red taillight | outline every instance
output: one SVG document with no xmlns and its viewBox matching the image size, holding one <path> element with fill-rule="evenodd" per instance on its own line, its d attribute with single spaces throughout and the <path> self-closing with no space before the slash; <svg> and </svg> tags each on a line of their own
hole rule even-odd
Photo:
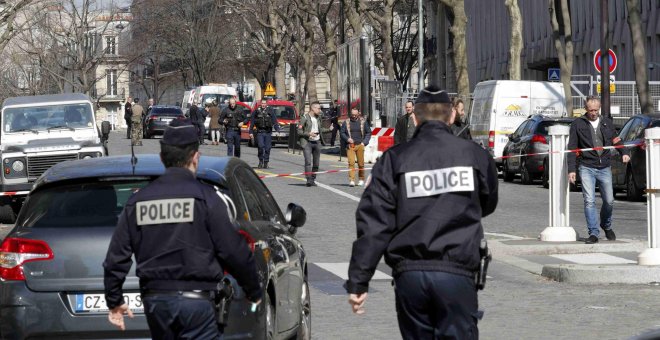
<svg viewBox="0 0 660 340">
<path fill-rule="evenodd" d="M 150 115 L 149 120 L 156 120 L 159 118 L 156 116 L 151 116 Z"/>
<path fill-rule="evenodd" d="M 6 238 L 0 246 L 0 279 L 5 280 L 25 280 L 23 269 L 23 264 L 27 262 L 46 260 L 50 260 L 54 258 L 53 252 L 46 242 L 38 240 L 15 238 Z"/>
<path fill-rule="evenodd" d="M 239 230 L 239 234 L 244 237 L 251 251 L 254 252 L 255 250 L 255 239 L 247 232 L 243 230 Z"/>
<path fill-rule="evenodd" d="M 489 131 L 488 142 L 488 147 L 492 149 L 493 147 L 494 149 L 495 137 L 495 131 Z"/>
<path fill-rule="evenodd" d="M 538 135 L 534 135 L 531 140 L 531 143 L 538 143 L 547 144 L 547 140 L 544 135 L 540 135 L 536 134 Z"/>
</svg>

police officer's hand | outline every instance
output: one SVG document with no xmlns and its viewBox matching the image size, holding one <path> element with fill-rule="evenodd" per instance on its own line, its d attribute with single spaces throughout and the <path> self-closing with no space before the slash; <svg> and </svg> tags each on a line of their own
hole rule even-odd
<svg viewBox="0 0 660 340">
<path fill-rule="evenodd" d="M 108 318 L 111 324 L 116 326 L 123 331 L 125 330 L 124 317 L 125 312 L 129 316 L 127 317 L 133 318 L 134 316 L 132 312 L 127 304 L 121 304 L 123 305 L 113 308 L 109 313 Z"/>
<path fill-rule="evenodd" d="M 354 143 L 353 139 L 351 138 L 350 138 L 346 141 L 350 144 Z"/>
<path fill-rule="evenodd" d="M 622 162 L 624 163 L 628 163 L 630 160 L 630 156 L 628 155 L 623 155 L 622 158 Z"/>
<path fill-rule="evenodd" d="M 349 299 L 348 301 L 351 306 L 354 313 L 357 314 L 364 314 L 365 312 L 364 308 L 364 303 L 365 303 L 368 296 L 368 293 L 364 292 L 366 293 L 356 294 L 351 294 L 349 295 Z"/>
<path fill-rule="evenodd" d="M 569 172 L 568 178 L 569 176 L 569 180 L 571 184 L 575 184 L 576 180 L 576 174 L 575 172 L 571 172 L 570 174 Z"/>
</svg>

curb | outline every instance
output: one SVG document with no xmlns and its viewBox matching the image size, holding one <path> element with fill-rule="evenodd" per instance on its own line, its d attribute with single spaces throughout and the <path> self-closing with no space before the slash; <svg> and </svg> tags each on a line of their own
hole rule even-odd
<svg viewBox="0 0 660 340">
<path fill-rule="evenodd" d="M 544 265 L 541 276 L 560 282 L 600 285 L 605 284 L 660 284 L 660 267 L 643 266 L 635 265 L 594 265 L 557 264 L 553 265 Z"/>
<path fill-rule="evenodd" d="M 546 242 L 534 239 L 506 240 L 489 239 L 488 244 L 492 251 L 494 256 L 503 255 L 543 255 L 566 254 L 613 252 L 640 252 L 647 248 L 647 242 L 628 239 L 622 239 L 615 241 L 605 241 L 594 244 L 585 244 L 582 242 Z"/>
</svg>

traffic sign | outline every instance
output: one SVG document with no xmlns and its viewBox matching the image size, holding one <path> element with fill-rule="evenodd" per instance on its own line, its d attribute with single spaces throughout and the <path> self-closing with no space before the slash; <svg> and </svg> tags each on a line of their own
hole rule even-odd
<svg viewBox="0 0 660 340">
<path fill-rule="evenodd" d="M 549 68 L 548 71 L 548 81 L 560 81 L 560 69 L 558 68 Z"/>
<path fill-rule="evenodd" d="M 266 87 L 264 92 L 264 96 L 274 96 L 276 93 L 275 87 L 273 86 L 271 82 L 267 82 L 266 85 Z"/>
<path fill-rule="evenodd" d="M 612 73 L 616 69 L 617 63 L 617 59 L 616 55 L 612 49 L 609 49 L 609 72 Z M 599 48 L 594 55 L 594 65 L 596 70 L 600 73 L 602 69 L 601 62 L 601 51 Z"/>
</svg>

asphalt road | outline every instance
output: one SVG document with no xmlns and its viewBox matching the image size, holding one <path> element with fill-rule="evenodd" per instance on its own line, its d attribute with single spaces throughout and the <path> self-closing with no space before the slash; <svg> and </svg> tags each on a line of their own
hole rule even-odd
<svg viewBox="0 0 660 340">
<path fill-rule="evenodd" d="M 490 279 L 485 290 L 480 293 L 480 306 L 486 313 L 479 326 L 481 339 L 626 339 L 647 329 L 660 327 L 660 313 L 656 310 L 660 302 L 660 287 L 651 285 L 625 286 L 618 285 L 584 286 L 553 282 L 511 266 L 495 259 L 489 272 Z M 263 179 L 283 210 L 290 201 L 301 204 L 308 213 L 307 224 L 297 233 L 309 256 L 313 327 L 313 339 L 399 339 L 392 287 L 388 269 L 383 263 L 372 282 L 365 315 L 359 316 L 351 314 L 342 285 L 350 255 L 352 242 L 355 238 L 355 210 L 363 189 L 359 187 L 348 187 L 348 175 L 344 173 L 318 175 L 318 187 L 306 188 L 304 179 L 299 177 Z M 485 230 L 492 237 L 536 237 L 548 224 L 548 191 L 539 185 L 524 186 L 517 182 L 511 183 L 500 182 L 500 201 L 497 211 L 484 221 Z M 614 226 L 619 238 L 646 240 L 646 208 L 644 203 L 633 203 L 617 200 L 614 213 Z M 302 172 L 303 158 L 301 154 L 288 152 L 284 146 L 273 148 L 271 155 L 270 169 L 266 171 L 254 170 L 261 174 Z M 580 234 L 586 233 L 580 193 L 571 193 L 571 223 Z M 111 154 L 130 154 L 129 140 L 125 139 L 125 133 L 112 132 L 109 146 Z M 336 155 L 322 155 L 321 170 L 332 170 L 346 168 L 346 158 L 341 163 Z M 144 141 L 144 146 L 135 147 L 135 154 L 158 153 L 158 139 Z M 255 149 L 243 145 L 241 158 L 256 168 L 258 162 Z M 221 156 L 226 154 L 225 146 L 201 146 L 202 155 Z"/>
</svg>

